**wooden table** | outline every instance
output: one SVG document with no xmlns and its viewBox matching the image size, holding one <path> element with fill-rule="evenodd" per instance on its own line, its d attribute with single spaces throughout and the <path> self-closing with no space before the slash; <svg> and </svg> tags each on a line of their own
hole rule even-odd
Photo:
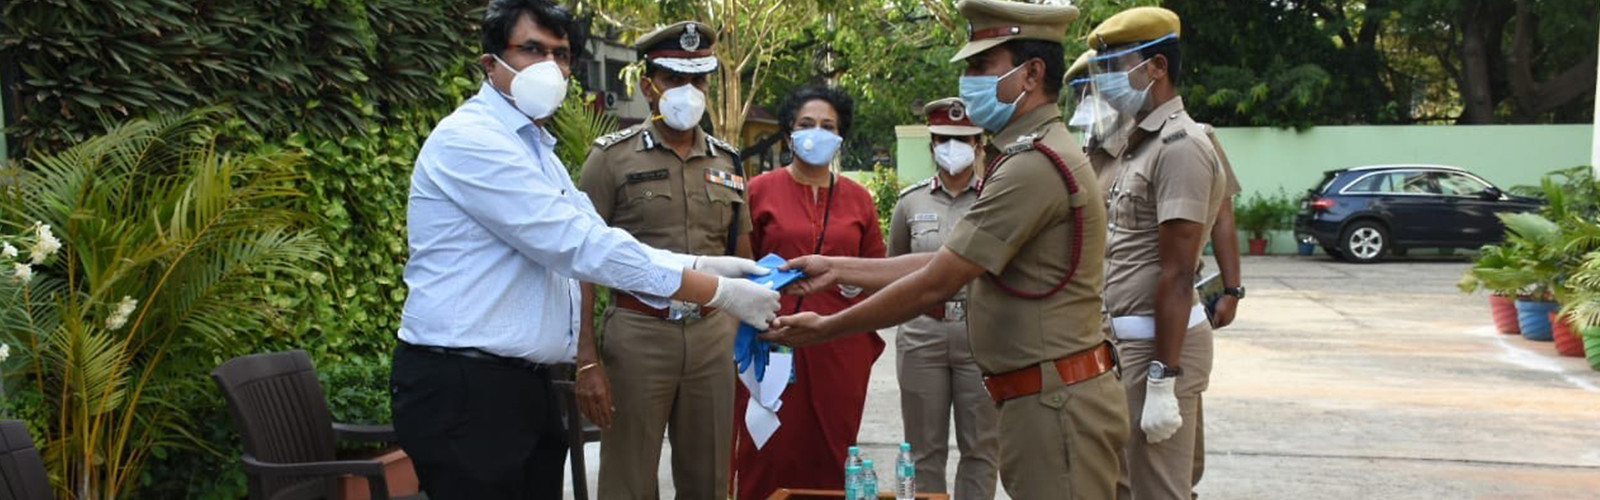
<svg viewBox="0 0 1600 500">
<path fill-rule="evenodd" d="M 835 500 L 844 498 L 844 492 L 836 490 L 778 489 L 767 500 Z M 918 493 L 915 497 L 916 499 L 939 500 L 949 500 L 949 496 L 941 493 Z M 880 492 L 876 498 L 891 500 L 895 499 L 893 492 Z"/>
</svg>

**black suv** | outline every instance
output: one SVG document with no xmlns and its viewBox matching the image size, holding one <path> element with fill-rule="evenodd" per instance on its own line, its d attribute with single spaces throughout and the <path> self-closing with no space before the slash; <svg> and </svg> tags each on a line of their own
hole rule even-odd
<svg viewBox="0 0 1600 500">
<path fill-rule="evenodd" d="M 1376 262 L 1390 252 L 1400 256 L 1410 247 L 1438 247 L 1471 248 L 1501 241 L 1504 229 L 1496 214 L 1537 211 L 1543 201 L 1507 194 L 1478 176 L 1457 167 L 1425 165 L 1383 165 L 1356 167 L 1326 172 L 1322 181 L 1302 200 L 1295 226 L 1297 239 L 1313 238 L 1331 256 L 1359 263 Z"/>
</svg>

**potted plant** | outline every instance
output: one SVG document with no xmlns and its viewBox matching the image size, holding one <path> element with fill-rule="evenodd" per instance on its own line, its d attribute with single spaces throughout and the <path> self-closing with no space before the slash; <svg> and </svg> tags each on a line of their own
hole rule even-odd
<svg viewBox="0 0 1600 500">
<path fill-rule="evenodd" d="M 1498 333 L 1517 335 L 1521 333 L 1514 301 L 1518 285 L 1508 277 L 1508 272 L 1517 265 L 1506 246 L 1499 245 L 1486 245 L 1480 249 L 1478 258 L 1473 267 L 1466 272 L 1458 286 L 1464 293 L 1472 293 L 1482 288 L 1489 291 L 1489 302 L 1492 319 Z"/>
<path fill-rule="evenodd" d="M 1312 237 L 1308 235 L 1301 238 L 1298 242 L 1298 255 L 1303 256 L 1310 256 L 1314 254 L 1317 244 L 1316 240 Z"/>
<path fill-rule="evenodd" d="M 1577 327 L 1584 354 L 1591 368 L 1600 371 L 1600 253 L 1590 253 L 1567 281 L 1569 291 L 1566 304 L 1561 311 L 1572 325 Z"/>
<path fill-rule="evenodd" d="M 1540 214 L 1520 213 L 1516 214 L 1500 214 L 1500 219 L 1507 229 L 1504 256 L 1509 260 L 1503 268 L 1481 270 L 1478 275 L 1487 277 L 1487 281 L 1516 290 L 1515 306 L 1518 314 L 1519 329 L 1525 339 L 1549 342 L 1554 337 L 1548 315 L 1557 310 L 1560 305 L 1555 301 L 1554 290 L 1560 280 L 1559 251 L 1562 246 L 1559 226 Z"/>
<path fill-rule="evenodd" d="M 1249 233 L 1248 243 L 1250 255 L 1266 255 L 1268 231 L 1292 228 L 1292 219 L 1297 209 L 1286 195 L 1280 193 L 1276 195 L 1263 196 L 1259 194 L 1253 194 L 1244 203 L 1236 205 L 1235 220 L 1238 227 Z"/>
</svg>

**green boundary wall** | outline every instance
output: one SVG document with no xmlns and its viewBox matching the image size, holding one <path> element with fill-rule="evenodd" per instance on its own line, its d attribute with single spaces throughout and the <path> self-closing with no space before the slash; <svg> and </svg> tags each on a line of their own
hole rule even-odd
<svg viewBox="0 0 1600 500">
<path fill-rule="evenodd" d="M 1312 187 L 1322 178 L 1324 171 L 1360 165 L 1393 164 L 1436 164 L 1462 167 L 1503 188 L 1518 185 L 1536 185 L 1540 177 L 1548 171 L 1589 164 L 1595 126 L 1585 125 L 1490 125 L 1468 126 L 1428 125 L 1392 126 L 1321 126 L 1302 131 L 1271 128 L 1218 128 L 1216 133 L 1235 170 L 1247 196 L 1253 193 L 1272 194 L 1281 189 L 1291 195 Z M 901 181 L 909 184 L 934 174 L 926 127 L 921 125 L 897 126 L 896 167 Z M 1295 244 L 1286 232 L 1271 238 L 1272 253 L 1293 253 Z"/>
</svg>

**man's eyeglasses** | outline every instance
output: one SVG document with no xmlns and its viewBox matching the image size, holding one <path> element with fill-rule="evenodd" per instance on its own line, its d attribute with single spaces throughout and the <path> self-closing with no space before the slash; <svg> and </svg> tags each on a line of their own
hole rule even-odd
<svg viewBox="0 0 1600 500">
<path fill-rule="evenodd" d="M 552 50 L 542 44 L 535 42 L 528 42 L 521 45 L 512 46 L 507 49 L 519 50 L 527 54 L 535 60 L 540 61 L 550 58 L 560 65 L 570 66 L 573 61 L 574 55 L 570 49 L 565 47 L 556 48 Z"/>
</svg>

